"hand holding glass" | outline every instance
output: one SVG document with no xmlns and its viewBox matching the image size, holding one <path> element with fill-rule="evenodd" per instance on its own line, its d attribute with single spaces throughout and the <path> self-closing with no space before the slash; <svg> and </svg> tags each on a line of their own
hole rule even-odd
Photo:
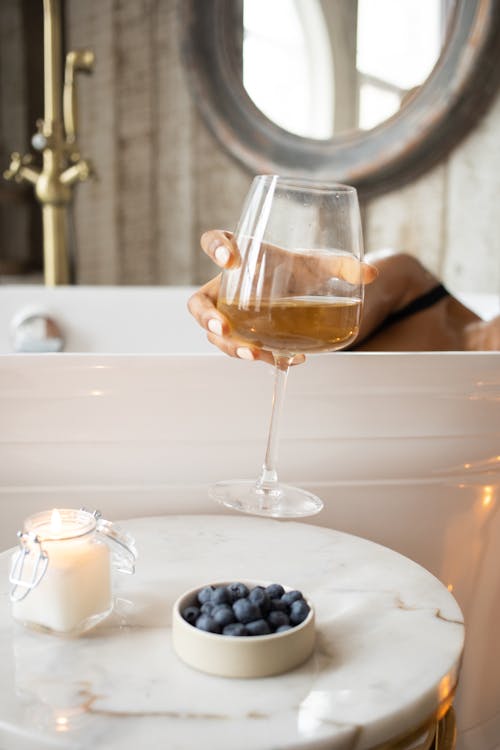
<svg viewBox="0 0 500 750">
<path fill-rule="evenodd" d="M 357 193 L 353 187 L 266 175 L 255 177 L 246 200 L 234 238 L 239 258 L 222 276 L 217 307 L 229 322 L 233 336 L 272 351 L 275 363 L 275 381 L 272 414 L 265 460 L 258 481 L 221 481 L 210 488 L 210 496 L 228 507 L 253 514 L 276 517 L 301 517 L 315 514 L 323 508 L 321 499 L 306 490 L 279 484 L 276 468 L 277 430 L 289 366 L 295 354 L 325 352 L 343 348 L 353 341 L 359 329 L 362 303 L 362 238 Z"/>
</svg>

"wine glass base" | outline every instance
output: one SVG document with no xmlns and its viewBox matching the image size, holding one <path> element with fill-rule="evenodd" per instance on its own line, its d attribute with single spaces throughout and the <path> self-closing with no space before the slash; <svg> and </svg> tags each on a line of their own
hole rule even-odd
<svg viewBox="0 0 500 750">
<path fill-rule="evenodd" d="M 286 485 L 279 485 L 279 490 L 267 491 L 258 488 L 254 480 L 229 480 L 219 482 L 209 488 L 209 495 L 212 499 L 229 508 L 250 514 L 276 518 L 297 518 L 311 516 L 320 512 L 324 505 L 321 499 L 308 491 Z"/>
</svg>

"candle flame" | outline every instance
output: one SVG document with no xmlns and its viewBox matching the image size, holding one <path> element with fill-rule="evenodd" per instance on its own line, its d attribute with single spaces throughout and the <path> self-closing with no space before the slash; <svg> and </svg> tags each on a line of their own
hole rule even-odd
<svg viewBox="0 0 500 750">
<path fill-rule="evenodd" d="M 61 515 L 57 509 L 53 509 L 51 516 L 51 525 L 50 529 L 52 533 L 59 533 L 62 528 L 62 520 Z"/>
</svg>

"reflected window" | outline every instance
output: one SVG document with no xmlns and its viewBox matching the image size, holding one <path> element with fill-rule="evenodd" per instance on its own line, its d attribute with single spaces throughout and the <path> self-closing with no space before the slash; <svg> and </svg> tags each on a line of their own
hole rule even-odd
<svg viewBox="0 0 500 750">
<path fill-rule="evenodd" d="M 286 130 L 305 137 L 327 139 L 333 136 L 334 100 L 333 67 L 331 47 L 320 0 L 245 0 L 243 7 L 243 83 L 247 92 L 258 108 L 271 120 Z"/>
<path fill-rule="evenodd" d="M 329 139 L 339 133 L 356 129 L 371 129 L 396 113 L 427 79 L 440 55 L 455 0 L 243 0 L 243 84 L 252 101 L 270 120 L 291 133 L 315 139 Z"/>
<path fill-rule="evenodd" d="M 452 4 L 435 0 L 367 0 L 358 0 L 357 43 L 356 63 L 359 83 L 359 127 L 363 129 L 372 128 L 396 112 L 429 75 L 440 53 L 446 30 L 447 6 Z"/>
</svg>

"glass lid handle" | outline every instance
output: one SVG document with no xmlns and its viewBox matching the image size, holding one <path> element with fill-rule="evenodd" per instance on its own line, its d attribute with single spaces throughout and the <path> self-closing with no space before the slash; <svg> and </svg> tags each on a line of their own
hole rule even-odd
<svg viewBox="0 0 500 750">
<path fill-rule="evenodd" d="M 10 593 L 10 601 L 15 602 L 23 600 L 29 593 L 33 589 L 39 584 L 46 572 L 49 559 L 47 554 L 42 548 L 39 537 L 34 532 L 21 532 L 20 530 L 17 534 L 19 541 L 19 549 L 12 559 L 9 577 L 9 581 L 12 585 Z M 27 564 L 28 558 L 33 555 L 31 566 Z"/>
<path fill-rule="evenodd" d="M 97 510 L 91 511 L 84 508 L 81 509 L 92 514 L 96 521 L 96 530 L 99 534 L 103 535 L 110 544 L 113 557 L 113 566 L 120 572 L 131 574 L 135 573 L 135 565 L 137 558 L 137 551 L 134 538 L 129 534 L 113 523 L 103 518 L 101 512 Z"/>
</svg>

